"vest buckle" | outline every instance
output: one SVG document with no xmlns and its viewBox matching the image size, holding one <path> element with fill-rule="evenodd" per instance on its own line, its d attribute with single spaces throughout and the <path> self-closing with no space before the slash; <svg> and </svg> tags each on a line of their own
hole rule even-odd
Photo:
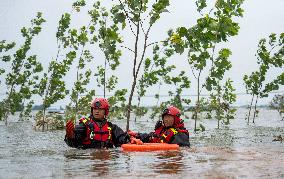
<svg viewBox="0 0 284 179">
<path fill-rule="evenodd" d="M 93 139 L 95 135 L 93 131 L 91 131 L 90 135 L 90 139 Z"/>
</svg>

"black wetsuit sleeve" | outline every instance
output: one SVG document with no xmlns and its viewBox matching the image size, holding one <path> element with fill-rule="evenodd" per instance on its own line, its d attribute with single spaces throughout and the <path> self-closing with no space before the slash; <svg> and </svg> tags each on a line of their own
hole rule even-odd
<svg viewBox="0 0 284 179">
<path fill-rule="evenodd" d="M 86 135 L 86 127 L 83 123 L 79 123 L 81 124 L 76 125 L 74 129 L 74 138 L 68 138 L 65 134 L 65 138 L 64 140 L 68 146 L 76 148 L 82 147 L 82 142 Z"/>
<path fill-rule="evenodd" d="M 178 144 L 180 146 L 186 147 L 190 147 L 189 136 L 188 134 L 184 133 L 179 133 L 175 135 L 170 142 L 172 144 Z"/>
<path fill-rule="evenodd" d="M 141 141 L 145 143 L 149 143 L 151 139 L 153 136 L 153 132 L 149 133 L 138 133 L 137 138 L 141 140 Z"/>
<path fill-rule="evenodd" d="M 68 138 L 65 134 L 65 139 L 64 140 L 66 144 L 70 147 L 78 148 L 79 144 L 78 146 L 78 141 L 74 138 Z"/>
<path fill-rule="evenodd" d="M 128 134 L 121 129 L 121 128 L 114 124 L 112 124 L 112 138 L 114 146 L 117 147 L 122 146 L 120 145 L 128 143 L 130 142 L 130 138 Z"/>
</svg>

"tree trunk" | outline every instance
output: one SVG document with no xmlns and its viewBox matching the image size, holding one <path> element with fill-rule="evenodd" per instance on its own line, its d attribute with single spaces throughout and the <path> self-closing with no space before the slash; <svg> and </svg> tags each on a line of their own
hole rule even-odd
<svg viewBox="0 0 284 179">
<path fill-rule="evenodd" d="M 5 126 L 9 125 L 8 124 L 8 120 L 9 108 L 11 107 L 7 107 L 7 108 L 4 106 L 6 109 L 4 114 Z"/>
<path fill-rule="evenodd" d="M 4 118 L 5 118 L 5 126 L 9 125 L 8 124 L 8 119 L 6 118 L 8 118 L 6 114 Z"/>
<path fill-rule="evenodd" d="M 199 110 L 199 106 L 200 96 L 200 77 L 201 71 L 200 69 L 199 74 L 197 80 L 198 85 L 197 90 L 197 102 L 195 111 L 195 115 L 194 116 L 195 118 L 194 131 L 198 130 L 197 129 L 197 122 Z"/>
<path fill-rule="evenodd" d="M 131 92 L 129 98 L 127 109 L 127 120 L 126 131 L 130 130 L 129 129 L 129 125 L 130 117 L 131 110 L 132 100 L 136 84 L 136 79 L 135 77 L 132 85 Z"/>
<path fill-rule="evenodd" d="M 218 104 L 217 108 L 218 116 L 217 114 L 218 120 L 218 130 L 220 126 L 220 120 L 222 119 L 221 116 L 221 101 L 220 97 L 221 99 L 220 94 L 221 92 L 219 87 L 218 88 L 218 92 L 217 90 L 218 94 Z M 219 86 L 219 82 L 218 85 Z"/>
<path fill-rule="evenodd" d="M 83 45 L 82 48 L 80 56 L 78 62 L 76 77 L 76 81 L 79 81 L 79 76 L 80 64 L 80 60 L 82 57 L 84 51 L 85 45 Z M 76 91 L 76 95 L 75 108 L 75 116 L 74 123 L 76 123 L 78 111 L 78 107 L 79 95 L 78 91 Z M 88 28 L 90 25 L 89 23 Z"/>
<path fill-rule="evenodd" d="M 142 55 L 139 62 L 137 60 L 138 54 L 138 44 L 140 32 L 140 25 L 141 21 L 138 21 L 136 25 L 136 28 L 137 26 L 135 37 L 136 35 L 135 42 L 134 58 L 133 73 L 133 82 L 130 95 L 129 98 L 127 113 L 127 123 L 126 128 L 127 132 L 129 130 L 129 126 L 130 116 L 132 105 L 131 107 L 132 101 L 132 100 L 136 85 L 136 81 L 139 74 L 140 68 L 144 58 L 147 47 L 147 41 L 149 32 L 151 28 L 151 25 L 148 29 L 144 37 L 144 43 Z M 141 5 L 140 9 L 142 9 L 142 3 L 141 1 Z M 137 70 L 136 68 L 137 62 L 138 62 Z M 139 17 L 140 19 L 140 15 L 139 13 Z"/>
<path fill-rule="evenodd" d="M 78 108 L 78 100 L 79 96 L 78 91 L 76 91 L 76 95 L 75 108 L 75 117 L 74 122 L 76 123 Z M 78 82 L 79 78 L 79 61 L 78 63 L 77 70 L 76 79 Z M 76 81 L 75 84 L 76 86 Z M 72 104 L 71 107 L 72 109 Z"/>
<path fill-rule="evenodd" d="M 10 96 L 13 91 L 14 87 L 14 84 L 12 84 L 10 91 L 8 95 L 8 99 L 7 97 L 8 100 L 5 102 L 7 102 L 7 106 L 8 106 L 5 111 L 4 117 L 5 121 L 5 126 L 9 125 L 8 124 L 8 118 L 11 108 L 11 101 Z"/>
<path fill-rule="evenodd" d="M 256 115 L 256 108 L 258 101 L 259 96 L 257 96 L 255 103 L 254 110 L 253 123 L 255 123 L 255 120 L 254 122 Z"/>
<path fill-rule="evenodd" d="M 105 58 L 104 71 L 104 99 L 106 96 L 106 60 Z"/>
<path fill-rule="evenodd" d="M 158 107 L 160 97 L 160 93 L 161 81 L 159 84 L 158 93 L 158 97 L 156 103 L 156 107 Z"/>
<path fill-rule="evenodd" d="M 141 100 L 141 96 L 138 97 L 138 102 L 137 109 L 139 110 Z M 137 120 L 137 116 L 135 116 L 135 123 Z"/>
<path fill-rule="evenodd" d="M 254 99 L 254 95 L 253 94 L 249 108 L 249 111 L 247 120 L 248 120 L 247 124 L 249 124 L 250 115 L 252 107 L 252 104 Z"/>
<path fill-rule="evenodd" d="M 77 94 L 77 99 L 75 105 L 75 117 L 74 121 L 76 124 L 78 110 L 78 92 Z"/>
<path fill-rule="evenodd" d="M 42 132 L 44 132 L 45 123 L 46 113 L 46 107 L 44 107 L 43 110 L 43 117 L 42 121 L 43 119 L 42 124 Z"/>
</svg>

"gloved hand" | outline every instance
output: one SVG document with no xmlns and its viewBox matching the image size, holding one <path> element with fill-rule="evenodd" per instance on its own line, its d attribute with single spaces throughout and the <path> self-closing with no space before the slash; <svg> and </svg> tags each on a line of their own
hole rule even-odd
<svg viewBox="0 0 284 179">
<path fill-rule="evenodd" d="M 74 138 L 74 124 L 70 119 L 68 122 L 67 120 L 66 127 L 66 134 L 67 138 Z"/>
<path fill-rule="evenodd" d="M 139 135 L 135 132 L 130 130 L 127 131 L 129 132 L 127 132 L 130 137 L 137 137 Z"/>
<path fill-rule="evenodd" d="M 155 132 L 151 132 L 145 136 L 146 140 L 150 141 L 154 139 L 152 138 L 158 137 L 158 136 Z"/>
<path fill-rule="evenodd" d="M 143 142 L 139 139 L 137 139 L 133 137 L 131 137 L 130 140 L 131 144 L 143 145 Z"/>
</svg>

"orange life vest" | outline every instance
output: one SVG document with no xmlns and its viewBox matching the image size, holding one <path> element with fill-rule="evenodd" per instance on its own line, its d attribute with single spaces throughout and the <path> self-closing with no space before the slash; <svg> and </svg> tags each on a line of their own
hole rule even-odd
<svg viewBox="0 0 284 179">
<path fill-rule="evenodd" d="M 171 128 L 167 128 L 169 129 L 164 128 L 164 126 L 160 126 L 159 128 L 155 129 L 154 135 L 155 133 L 155 135 L 150 142 L 153 143 L 170 143 L 173 139 L 174 136 L 179 133 L 184 133 L 188 134 L 188 131 L 186 130 L 177 129 L 173 127 Z"/>
<path fill-rule="evenodd" d="M 112 143 L 112 130 L 109 122 L 107 122 L 102 126 L 100 127 L 96 122 L 91 119 L 82 118 L 79 123 L 84 123 L 87 129 L 86 134 L 86 136 L 82 143 L 85 145 L 88 145 L 92 143 L 93 142 L 108 142 Z"/>
</svg>

